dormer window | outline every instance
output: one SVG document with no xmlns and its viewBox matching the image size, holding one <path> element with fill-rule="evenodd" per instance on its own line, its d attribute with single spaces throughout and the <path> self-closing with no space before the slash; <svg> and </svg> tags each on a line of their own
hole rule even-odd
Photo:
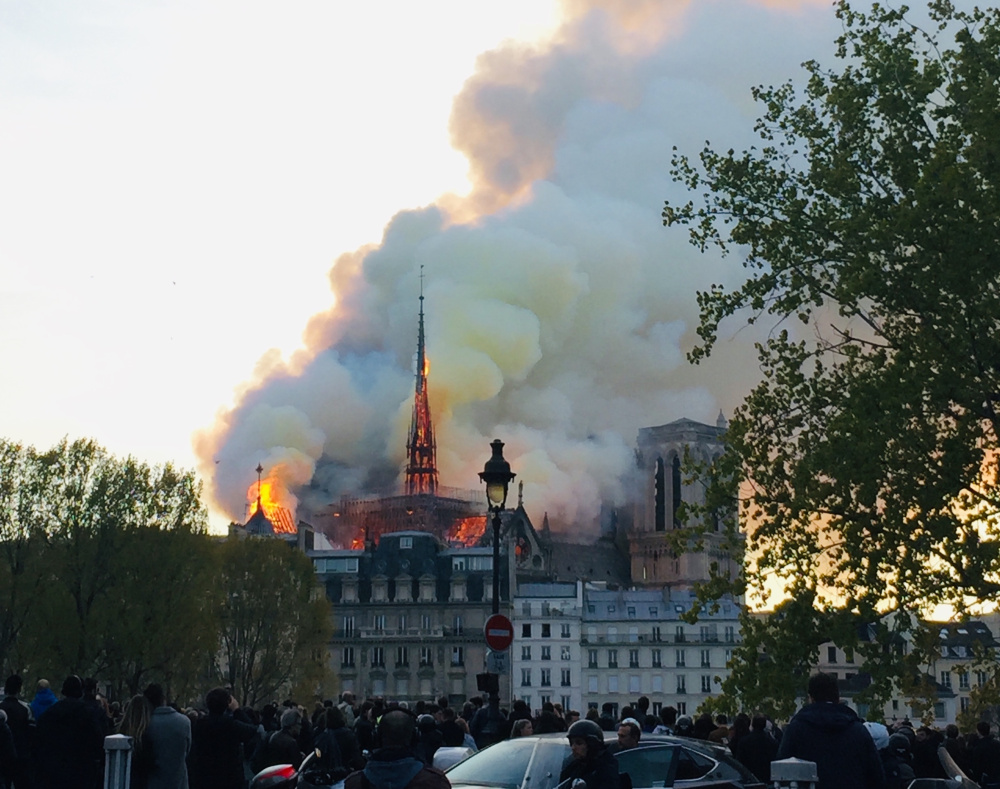
<svg viewBox="0 0 1000 789">
<path fill-rule="evenodd" d="M 412 549 L 413 545 L 413 540 L 412 536 L 404 536 L 400 537 L 399 544 L 400 549 Z"/>
</svg>

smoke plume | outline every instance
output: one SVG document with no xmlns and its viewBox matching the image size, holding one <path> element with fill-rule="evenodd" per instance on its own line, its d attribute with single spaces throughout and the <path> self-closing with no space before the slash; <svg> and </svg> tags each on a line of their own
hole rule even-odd
<svg viewBox="0 0 1000 789">
<path fill-rule="evenodd" d="M 723 339 L 709 363 L 691 368 L 684 356 L 695 340 L 696 290 L 741 280 L 740 261 L 696 253 L 681 232 L 664 230 L 659 217 L 664 198 L 685 199 L 668 175 L 673 147 L 694 155 L 708 138 L 718 148 L 752 146 L 751 86 L 797 76 L 801 60 L 826 57 L 835 31 L 827 2 L 565 0 L 564 23 L 544 45 L 510 43 L 483 55 L 453 106 L 452 143 L 468 157 L 472 192 L 392 217 L 379 244 L 341 255 L 329 275 L 336 303 L 307 322 L 304 350 L 288 361 L 265 356 L 234 407 L 195 439 L 213 498 L 233 519 L 241 519 L 257 462 L 281 481 L 301 518 L 347 494 L 383 490 L 401 477 L 412 400 L 420 270 L 423 266 L 430 395 L 442 485 L 475 488 L 494 436 L 506 441 L 505 455 L 524 484 L 524 504 L 537 523 L 547 511 L 554 528 L 592 529 L 603 503 L 623 503 L 638 429 L 684 417 L 714 423 L 719 410 L 731 411 L 756 377 L 753 337 L 747 330 Z"/>
</svg>

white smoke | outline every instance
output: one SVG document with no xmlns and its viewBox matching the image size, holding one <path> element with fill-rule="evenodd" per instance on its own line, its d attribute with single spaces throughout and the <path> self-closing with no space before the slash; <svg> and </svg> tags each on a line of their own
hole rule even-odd
<svg viewBox="0 0 1000 789">
<path fill-rule="evenodd" d="M 330 275 L 337 304 L 308 323 L 306 350 L 287 364 L 267 358 L 237 405 L 196 441 L 215 498 L 231 517 L 240 518 L 256 462 L 280 466 L 282 479 L 308 510 L 384 486 L 401 475 L 410 416 L 421 266 L 423 270 L 431 405 L 437 436 L 439 477 L 444 486 L 474 487 L 494 436 L 506 441 L 505 455 L 524 486 L 525 507 L 537 522 L 548 511 L 554 528 L 592 529 L 603 503 L 622 503 L 638 429 L 684 417 L 711 422 L 737 404 L 757 375 L 751 336 L 724 338 L 710 363 L 691 368 L 684 356 L 696 340 L 696 291 L 715 283 L 733 285 L 742 277 L 739 262 L 696 253 L 682 232 L 661 227 L 662 201 L 687 199 L 668 174 L 673 147 L 695 155 L 707 138 L 720 148 L 752 146 L 750 86 L 796 76 L 801 60 L 828 55 L 834 16 L 824 2 L 624 2 L 566 2 L 567 20 L 546 47 L 530 49 L 512 43 L 485 55 L 453 106 L 452 142 L 469 157 L 473 192 L 393 217 L 380 244 L 341 256 Z"/>
</svg>

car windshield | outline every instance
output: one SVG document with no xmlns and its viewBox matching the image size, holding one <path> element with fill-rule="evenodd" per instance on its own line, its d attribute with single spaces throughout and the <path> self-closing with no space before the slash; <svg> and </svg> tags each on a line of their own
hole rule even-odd
<svg viewBox="0 0 1000 789">
<path fill-rule="evenodd" d="M 530 738 L 509 740 L 493 745 L 447 771 L 447 777 L 453 787 L 467 784 L 488 785 L 516 789 L 520 786 L 527 770 L 536 741 Z"/>
</svg>

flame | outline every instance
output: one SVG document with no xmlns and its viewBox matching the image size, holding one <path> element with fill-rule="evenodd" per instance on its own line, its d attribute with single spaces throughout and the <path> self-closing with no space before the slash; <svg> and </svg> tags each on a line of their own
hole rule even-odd
<svg viewBox="0 0 1000 789">
<path fill-rule="evenodd" d="M 359 538 L 355 538 L 351 543 L 350 548 L 353 550 L 363 550 L 365 546 L 363 540 Z"/>
<path fill-rule="evenodd" d="M 469 517 L 458 520 L 449 531 L 448 540 L 453 543 L 460 543 L 468 547 L 476 545 L 482 537 L 485 532 L 487 521 L 486 515 Z"/>
<path fill-rule="evenodd" d="M 248 489 L 249 513 L 251 517 L 257 512 L 259 500 L 264 510 L 264 514 L 271 523 L 276 533 L 296 534 L 297 530 L 291 510 L 281 505 L 284 489 L 277 477 L 269 477 L 260 481 L 260 489 L 258 495 L 258 483 L 254 482 Z"/>
</svg>

